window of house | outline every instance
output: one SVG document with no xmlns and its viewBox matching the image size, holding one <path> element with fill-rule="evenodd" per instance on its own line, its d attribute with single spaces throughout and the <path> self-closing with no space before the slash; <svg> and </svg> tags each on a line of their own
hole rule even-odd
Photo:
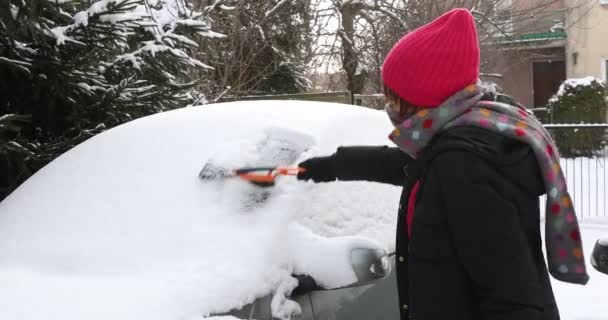
<svg viewBox="0 0 608 320">
<path fill-rule="evenodd" d="M 608 0 L 599 0 L 600 4 L 603 5 L 608 5 Z"/>
</svg>

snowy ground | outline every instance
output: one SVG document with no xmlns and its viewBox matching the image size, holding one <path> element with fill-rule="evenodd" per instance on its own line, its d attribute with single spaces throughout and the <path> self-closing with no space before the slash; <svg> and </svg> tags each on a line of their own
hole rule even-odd
<svg viewBox="0 0 608 320">
<path fill-rule="evenodd" d="M 318 184 L 297 182 L 292 178 L 281 179 L 263 206 L 243 209 L 243 196 L 251 192 L 251 187 L 237 181 L 223 183 L 202 183 L 196 176 L 207 159 L 220 155 L 228 164 L 246 164 L 255 158 L 257 142 L 264 139 L 267 129 L 285 128 L 311 138 L 311 147 L 299 158 L 332 153 L 338 145 L 386 145 L 390 124 L 382 112 L 342 105 L 305 102 L 261 101 L 182 109 L 134 121 L 93 138 L 64 155 L 39 172 L 0 204 L 0 319 L 115 320 L 181 320 L 200 319 L 200 315 L 223 311 L 246 304 L 259 296 L 275 293 L 275 313 L 294 311 L 298 308 L 282 296 L 294 286 L 293 272 L 311 273 L 327 286 L 340 286 L 352 281 L 354 276 L 348 268 L 346 254 L 351 246 L 381 246 L 391 250 L 394 246 L 395 211 L 400 191 L 397 187 L 361 182 Z M 600 303 L 608 285 L 608 277 L 592 271 L 590 285 L 583 287 L 554 283 L 563 319 L 608 319 L 608 305 Z M 598 237 L 608 235 L 608 225 L 601 220 L 583 222 L 584 244 L 587 256 Z"/>
<path fill-rule="evenodd" d="M 588 263 L 590 275 L 590 282 L 585 286 L 573 285 L 553 280 L 552 282 L 558 305 L 563 320 L 604 320 L 608 319 L 608 306 L 605 302 L 608 285 L 608 275 L 603 274 L 598 272 Z M 597 220 L 593 222 L 582 222 L 582 231 L 584 251 L 588 261 L 594 245 L 598 238 L 608 236 L 608 221 Z"/>
</svg>

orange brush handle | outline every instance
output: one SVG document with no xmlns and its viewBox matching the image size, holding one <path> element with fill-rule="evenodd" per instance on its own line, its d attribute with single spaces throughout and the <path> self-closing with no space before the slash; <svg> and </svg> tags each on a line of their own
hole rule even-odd
<svg viewBox="0 0 608 320">
<path fill-rule="evenodd" d="M 277 167 L 275 170 L 278 176 L 279 175 L 296 176 L 298 173 L 306 171 L 304 168 L 296 167 Z"/>
<path fill-rule="evenodd" d="M 275 176 L 271 174 L 263 175 L 251 173 L 247 173 L 243 174 L 238 175 L 240 178 L 251 182 L 266 183 L 274 183 L 276 176 Z"/>
<path fill-rule="evenodd" d="M 273 170 L 269 170 L 266 174 L 262 174 L 251 172 L 243 173 L 237 175 L 242 179 L 252 182 L 263 183 L 275 183 L 276 177 L 280 175 L 285 176 L 296 176 L 300 172 L 304 172 L 305 169 L 297 167 L 278 167 Z"/>
</svg>

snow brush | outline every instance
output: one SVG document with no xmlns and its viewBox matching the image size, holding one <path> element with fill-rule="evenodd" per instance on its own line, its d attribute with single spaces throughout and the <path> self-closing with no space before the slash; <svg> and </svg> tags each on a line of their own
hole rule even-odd
<svg viewBox="0 0 608 320">
<path fill-rule="evenodd" d="M 276 179 L 279 176 L 297 176 L 299 172 L 304 172 L 305 169 L 298 167 L 247 167 L 229 170 L 219 167 L 209 162 L 201 171 L 199 174 L 199 178 L 203 180 L 214 180 L 232 178 L 239 178 L 261 187 L 270 187 L 275 185 Z"/>
</svg>

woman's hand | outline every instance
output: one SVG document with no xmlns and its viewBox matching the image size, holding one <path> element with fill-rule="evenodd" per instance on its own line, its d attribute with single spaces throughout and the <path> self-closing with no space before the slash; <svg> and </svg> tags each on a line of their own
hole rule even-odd
<svg viewBox="0 0 608 320">
<path fill-rule="evenodd" d="M 308 159 L 304 161 L 297 166 L 306 170 L 301 172 L 297 175 L 298 180 L 312 180 L 315 182 L 328 182 L 336 180 L 336 175 L 334 171 L 333 158 L 329 156 L 327 157 L 317 157 Z"/>
</svg>

